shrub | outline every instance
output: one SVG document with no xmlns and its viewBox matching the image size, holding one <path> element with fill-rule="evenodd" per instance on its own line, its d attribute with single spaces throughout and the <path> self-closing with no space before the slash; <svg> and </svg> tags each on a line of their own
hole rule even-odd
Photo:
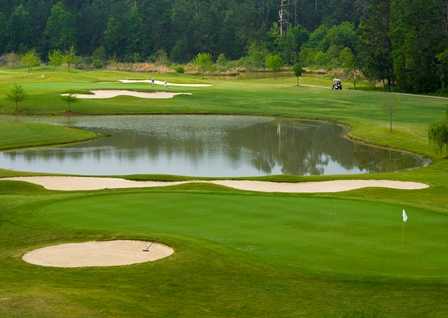
<svg viewBox="0 0 448 318">
<path fill-rule="evenodd" d="M 170 67 L 177 73 L 183 73 L 185 72 L 185 68 L 181 65 L 174 65 Z"/>
<path fill-rule="evenodd" d="M 92 66 L 93 64 L 94 68 L 99 69 L 103 67 L 103 62 L 101 60 L 97 59 L 96 59 L 92 61 Z"/>
</svg>

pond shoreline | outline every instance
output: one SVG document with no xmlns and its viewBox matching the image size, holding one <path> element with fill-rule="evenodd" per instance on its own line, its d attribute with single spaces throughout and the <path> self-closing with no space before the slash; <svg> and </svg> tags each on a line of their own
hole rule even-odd
<svg viewBox="0 0 448 318">
<path fill-rule="evenodd" d="M 94 132 L 101 138 L 85 143 L 51 144 L 51 148 L 33 146 L 24 152 L 9 150 L 0 157 L 3 166 L 10 170 L 64 174 L 87 175 L 105 175 L 165 174 L 198 177 L 251 177 L 275 175 L 296 175 L 294 176 L 361 174 L 401 171 L 429 165 L 427 160 L 417 154 L 364 144 L 352 140 L 347 135 L 351 126 L 322 120 L 298 119 L 289 117 L 191 114 L 185 115 L 110 115 L 101 117 L 95 116 L 43 117 L 25 116 L 18 119 L 22 122 L 38 122 L 58 126 L 64 126 Z M 125 166 L 123 160 L 127 161 L 132 160 L 133 164 Z M 260 133 L 264 136 L 261 140 Z"/>
</svg>

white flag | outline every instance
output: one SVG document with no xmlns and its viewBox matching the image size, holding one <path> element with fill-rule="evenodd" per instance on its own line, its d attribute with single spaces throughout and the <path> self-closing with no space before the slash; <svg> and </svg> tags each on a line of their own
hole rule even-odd
<svg viewBox="0 0 448 318">
<path fill-rule="evenodd" d="M 402 214 L 403 218 L 403 222 L 406 222 L 408 218 L 406 213 L 404 209 L 403 208 Z"/>
</svg>

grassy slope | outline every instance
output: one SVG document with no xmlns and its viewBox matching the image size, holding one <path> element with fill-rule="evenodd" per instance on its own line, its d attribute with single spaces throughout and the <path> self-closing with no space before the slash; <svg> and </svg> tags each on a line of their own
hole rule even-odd
<svg viewBox="0 0 448 318">
<path fill-rule="evenodd" d="M 70 215 L 59 223 L 49 222 L 36 212 L 48 203 L 79 198 L 81 203 L 96 199 L 88 192 L 65 193 L 46 191 L 39 187 L 20 182 L 2 181 L 0 185 L 0 279 L 2 286 L 0 293 L 0 316 L 45 316 L 49 317 L 72 316 L 118 317 L 143 315 L 195 317 L 199 316 L 218 317 L 290 316 L 331 317 L 415 316 L 442 317 L 448 310 L 445 300 L 448 290 L 447 280 L 422 277 L 418 279 L 403 278 L 399 273 L 395 278 L 373 277 L 359 269 L 354 276 L 336 272 L 319 275 L 310 268 L 293 265 L 304 255 L 294 255 L 291 261 L 267 261 L 268 255 L 245 252 L 226 242 L 216 240 L 213 234 L 201 235 L 202 227 L 166 229 L 160 233 L 148 223 L 137 230 L 119 223 L 105 227 L 92 221 L 82 226 L 78 225 L 89 215 L 84 213 L 72 221 Z M 441 117 L 447 101 L 422 97 L 401 96 L 397 102 L 399 110 L 394 119 L 394 133 L 388 133 L 388 117 L 381 110 L 382 100 L 390 95 L 375 92 L 333 91 L 295 86 L 295 79 L 268 79 L 253 81 L 209 81 L 215 86 L 208 88 L 170 88 L 170 90 L 193 92 L 193 96 L 179 96 L 172 100 L 154 101 L 124 97 L 100 101 L 80 101 L 73 106 L 73 111 L 85 113 L 136 112 L 187 112 L 264 114 L 311 118 L 325 118 L 350 124 L 353 128 L 351 134 L 366 141 L 431 155 L 426 138 L 427 124 Z M 414 191 L 367 189 L 328 195 L 275 195 L 274 199 L 287 202 L 309 198 L 325 204 L 333 199 L 343 208 L 346 201 L 348 211 L 356 215 L 359 202 L 365 201 L 368 206 L 394 207 L 407 209 L 412 224 L 426 240 L 420 244 L 443 249 L 445 245 L 432 241 L 429 234 L 446 235 L 440 224 L 435 231 L 418 228 L 417 218 L 446 220 L 448 209 L 447 197 L 448 160 L 441 160 L 426 168 L 396 173 L 356 177 L 420 181 L 432 184 L 430 189 Z M 119 238 L 153 239 L 156 234 L 162 235 L 163 241 L 176 247 L 176 255 L 160 262 L 113 268 L 53 269 L 30 265 L 19 260 L 22 254 L 37 247 L 64 242 Z M 18 105 L 24 113 L 64 113 L 66 106 L 58 97 L 58 93 L 72 89 L 83 91 L 93 88 L 122 88 L 153 90 L 146 85 L 95 83 L 127 78 L 148 78 L 148 75 L 101 72 L 52 73 L 44 68 L 46 84 L 42 86 L 40 70 L 28 76 L 21 69 L 13 74 L 0 73 L 0 96 L 9 89 L 12 82 L 21 83 L 30 94 L 30 99 Z M 158 190 L 112 190 L 99 192 L 129 195 L 136 192 L 144 197 L 155 194 L 175 198 L 179 196 L 203 196 L 209 210 L 214 208 L 213 202 L 206 201 L 210 196 L 231 194 L 238 199 L 242 192 L 209 185 L 194 184 Z M 255 222 L 256 228 L 266 223 L 266 217 L 233 216 L 230 221 L 237 226 L 241 222 Z M 306 178 L 281 176 L 263 178 L 278 181 L 331 179 L 327 177 Z M 169 82 L 202 82 L 196 78 L 167 75 Z M 241 244 L 247 244 L 258 237 L 263 243 L 270 240 L 255 230 Z M 14 109 L 10 102 L 0 100 L 0 112 L 9 113 Z M 411 259 L 408 265 L 414 272 L 426 267 Z M 316 84 L 314 79 L 303 78 L 300 83 Z M 381 216 L 370 215 L 376 223 L 384 221 Z M 189 206 L 188 198 L 183 201 L 174 207 Z M 254 204 L 259 202 L 263 195 L 255 195 Z M 245 206 L 251 205 L 243 197 L 240 202 Z M 287 219 L 287 213 L 280 213 L 282 221 Z M 137 225 L 146 222 L 138 216 Z M 312 247 L 303 245 L 303 249 L 312 251 Z M 290 244 L 283 249 L 293 249 Z M 364 241 L 362 249 L 369 245 Z"/>
<path fill-rule="evenodd" d="M 0 144 L 0 150 L 16 148 L 37 146 L 50 145 L 73 142 L 83 141 L 95 138 L 97 134 L 72 128 L 55 126 L 42 124 L 29 124 L 17 122 L 0 122 L 0 140 L 2 141 Z"/>
</svg>

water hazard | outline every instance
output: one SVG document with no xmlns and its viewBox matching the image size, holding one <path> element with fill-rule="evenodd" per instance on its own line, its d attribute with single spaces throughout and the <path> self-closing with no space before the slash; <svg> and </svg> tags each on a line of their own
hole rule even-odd
<svg viewBox="0 0 448 318">
<path fill-rule="evenodd" d="M 11 170 L 70 174 L 91 175 L 168 174 L 175 175 L 214 177 L 260 176 L 283 174 L 304 176 L 315 175 L 360 174 L 398 171 L 423 166 L 426 162 L 422 157 L 408 153 L 374 148 L 356 144 L 344 138 L 345 127 L 324 122 L 304 121 L 265 117 L 195 115 L 141 115 L 139 116 L 78 116 L 53 118 L 49 117 L 18 117 L 16 121 L 30 121 L 75 127 L 100 133 L 104 136 L 92 141 L 76 144 L 47 148 L 37 148 L 14 151 L 0 152 L 0 167 Z M 11 117 L 0 117 L 0 121 L 11 120 Z"/>
</svg>

